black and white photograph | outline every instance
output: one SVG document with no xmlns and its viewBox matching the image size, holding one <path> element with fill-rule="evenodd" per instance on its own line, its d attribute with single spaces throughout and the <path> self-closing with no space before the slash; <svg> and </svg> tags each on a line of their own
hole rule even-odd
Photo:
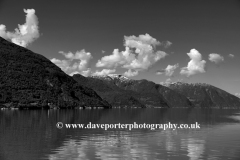
<svg viewBox="0 0 240 160">
<path fill-rule="evenodd" d="M 0 0 L 0 160 L 240 160 L 240 0 L 104 0 Z"/>
</svg>

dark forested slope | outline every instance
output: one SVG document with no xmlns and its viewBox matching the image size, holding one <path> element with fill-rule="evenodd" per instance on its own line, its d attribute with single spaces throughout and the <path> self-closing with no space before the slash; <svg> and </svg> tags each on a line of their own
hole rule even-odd
<svg viewBox="0 0 240 160">
<path fill-rule="evenodd" d="M 110 107 L 110 105 L 99 96 L 95 93 L 95 91 L 87 87 L 83 86 L 78 83 L 71 77 L 66 74 L 58 67 L 49 60 L 43 56 L 35 53 L 25 48 L 19 46 L 7 41 L 0 37 L 0 102 L 1 106 L 9 107 L 34 106 L 42 107 L 43 106 L 56 105 L 62 107 L 74 106 L 78 106 L 103 107 Z"/>
</svg>

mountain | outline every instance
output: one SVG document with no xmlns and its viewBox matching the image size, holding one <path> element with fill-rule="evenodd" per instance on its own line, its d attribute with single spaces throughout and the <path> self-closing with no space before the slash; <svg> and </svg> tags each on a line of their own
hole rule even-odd
<svg viewBox="0 0 240 160">
<path fill-rule="evenodd" d="M 110 81 L 107 80 L 105 81 L 101 79 L 94 77 L 85 77 L 79 74 L 76 74 L 72 76 L 77 82 L 85 86 L 87 86 L 95 90 L 97 93 L 99 95 L 113 106 L 118 107 L 142 107 L 142 108 L 146 107 L 144 104 L 139 101 L 136 97 L 139 97 L 139 94 L 132 91 L 126 91 L 120 88 Z M 111 78 L 109 77 L 104 77 L 107 78 Z"/>
<path fill-rule="evenodd" d="M 179 93 L 172 90 L 166 87 L 159 84 L 155 84 L 154 82 L 143 79 L 144 80 L 122 80 L 122 75 L 109 75 L 113 78 L 116 85 L 125 90 L 131 90 L 144 95 L 160 95 L 162 99 L 166 101 L 170 108 L 171 107 L 191 107 L 193 106 L 189 100 L 183 95 L 179 94 Z"/>
<path fill-rule="evenodd" d="M 66 74 L 58 67 L 45 57 L 41 55 L 7 41 L 0 37 L 0 107 L 42 107 L 57 106 L 65 108 L 68 107 L 104 107 L 108 108 L 112 106 L 104 100 L 93 90 L 76 82 L 74 79 Z"/>
<path fill-rule="evenodd" d="M 240 100 L 239 98 L 224 91 L 216 87 L 206 84 L 201 83 L 191 84 L 179 82 L 165 84 L 161 85 L 147 80 L 133 80 L 121 75 L 116 74 L 112 74 L 107 76 L 100 76 L 84 77 L 80 75 L 74 75 L 73 78 L 81 84 L 88 86 L 92 88 L 104 99 L 114 106 L 118 104 L 127 105 L 132 105 L 130 98 L 134 99 L 135 106 L 142 104 L 148 107 L 154 106 L 155 107 L 213 107 L 222 108 L 226 107 L 231 108 L 240 108 Z"/>
<path fill-rule="evenodd" d="M 200 107 L 216 107 L 221 108 L 225 107 L 232 108 L 240 108 L 240 99 L 234 95 L 230 94 L 225 91 L 211 85 L 203 83 L 187 84 L 189 83 L 176 82 L 178 83 L 171 83 L 166 85 L 166 86 L 175 91 L 181 94 L 186 96 L 195 106 Z"/>
<path fill-rule="evenodd" d="M 184 96 L 164 86 L 145 80 L 133 80 L 121 75 L 112 74 L 107 76 L 100 76 L 84 77 L 80 75 L 74 75 L 73 78 L 81 84 L 89 86 L 95 90 L 100 96 L 114 106 L 120 105 L 121 106 L 127 105 L 131 105 L 132 101 L 130 100 L 134 100 L 135 104 L 133 105 L 137 106 L 141 103 L 147 107 L 193 107 L 192 103 Z M 123 103 L 122 99 L 125 99 Z"/>
</svg>

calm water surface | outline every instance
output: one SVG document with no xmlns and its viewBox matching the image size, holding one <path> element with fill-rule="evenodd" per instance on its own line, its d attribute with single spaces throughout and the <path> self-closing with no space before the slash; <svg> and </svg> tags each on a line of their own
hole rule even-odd
<svg viewBox="0 0 240 160">
<path fill-rule="evenodd" d="M 183 160 L 240 160 L 240 110 L 232 109 L 156 109 L 116 109 L 74 110 L 0 110 L 0 160 L 31 160 L 44 159 L 55 160 L 106 159 L 144 159 Z M 199 122 L 201 129 L 179 129 L 175 130 L 169 129 L 165 130 L 161 129 L 154 130 L 146 129 L 134 129 L 130 131 L 127 129 L 110 129 L 106 131 L 102 129 L 65 129 L 67 128 L 57 129 L 56 122 L 71 123 L 79 123 L 86 124 L 90 122 L 98 124 L 105 123 L 115 124 L 117 123 L 130 124 L 135 122 L 139 124 L 147 123 L 150 124 L 161 124 L 170 122 L 180 124 L 189 124 Z"/>
</svg>

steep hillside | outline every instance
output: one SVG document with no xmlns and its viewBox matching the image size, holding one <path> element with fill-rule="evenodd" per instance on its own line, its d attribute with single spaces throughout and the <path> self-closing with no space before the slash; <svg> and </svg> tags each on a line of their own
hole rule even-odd
<svg viewBox="0 0 240 160">
<path fill-rule="evenodd" d="M 53 106 L 66 107 L 70 107 L 79 106 L 83 107 L 87 106 L 92 107 L 111 107 L 107 102 L 102 100 L 93 90 L 87 87 L 83 86 L 79 84 L 71 77 L 67 75 L 58 67 L 49 60 L 43 56 L 39 54 L 34 53 L 27 49 L 19 46 L 7 41 L 0 37 L 0 103 L 2 107 L 44 107 Z"/>
<path fill-rule="evenodd" d="M 200 83 L 192 84 L 177 82 L 178 83 L 174 83 L 168 84 L 168 86 L 169 88 L 178 92 L 188 97 L 192 103 L 193 103 L 198 107 L 217 107 L 221 108 L 225 107 L 232 108 L 232 107 L 236 108 L 240 108 L 240 99 L 237 97 L 228 93 L 225 91 L 211 85 L 205 84 Z"/>
<path fill-rule="evenodd" d="M 118 97 L 118 100 L 121 101 L 119 96 L 126 98 L 129 96 L 133 97 L 134 99 L 147 106 L 164 107 L 162 106 L 169 107 L 210 107 L 225 108 L 223 107 L 232 108 L 240 108 L 240 100 L 239 98 L 211 85 L 198 83 L 194 84 L 183 83 L 179 82 L 162 85 L 146 80 L 133 80 L 118 74 L 113 74 L 106 76 L 96 76 L 84 78 L 88 81 L 87 86 L 91 87 L 99 93 L 103 99 L 105 99 L 110 103 L 116 102 L 115 96 Z"/>
<path fill-rule="evenodd" d="M 90 77 L 83 77 L 83 76 L 79 74 L 75 74 L 73 77 L 74 79 L 82 85 L 88 86 L 89 87 L 95 90 L 99 95 L 113 106 L 116 107 L 147 107 L 139 101 L 136 97 L 137 97 L 140 95 L 136 93 L 131 91 L 129 92 L 119 88 L 113 83 L 96 78 Z"/>
<path fill-rule="evenodd" d="M 119 87 L 125 90 L 130 90 L 146 95 L 159 95 L 163 100 L 167 102 L 170 107 L 193 107 L 192 103 L 183 95 L 168 88 L 159 84 L 154 84 L 156 83 L 146 80 L 127 80 L 121 77 L 124 77 L 120 75 L 116 76 L 117 75 L 110 75 L 113 79 L 115 84 Z"/>
<path fill-rule="evenodd" d="M 113 103 L 117 101 L 121 103 L 124 101 L 123 105 L 131 105 L 128 103 L 132 103 L 132 99 L 136 103 L 136 99 L 140 103 L 148 107 L 191 107 L 193 106 L 189 100 L 185 96 L 178 93 L 168 88 L 154 83 L 150 81 L 144 80 L 133 80 L 121 75 L 112 74 L 107 76 L 97 76 L 89 77 L 85 78 L 80 75 L 75 75 L 73 76 L 75 80 L 82 84 L 89 86 L 95 90 L 102 98 L 107 100 L 110 104 L 114 105 Z M 84 82 L 88 81 L 88 83 Z"/>
</svg>

